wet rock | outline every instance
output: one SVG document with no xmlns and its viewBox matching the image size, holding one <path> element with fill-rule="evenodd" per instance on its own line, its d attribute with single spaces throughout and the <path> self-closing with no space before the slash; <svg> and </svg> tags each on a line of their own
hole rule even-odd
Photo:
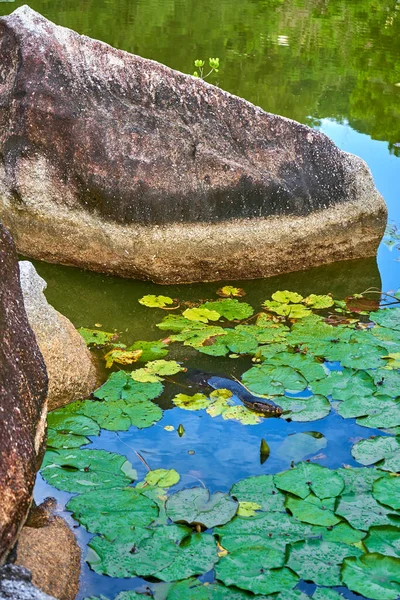
<svg viewBox="0 0 400 600">
<path fill-rule="evenodd" d="M 36 473 L 43 455 L 46 412 L 47 377 L 44 363 L 34 335 L 29 325 L 25 310 L 19 279 L 17 256 L 11 236 L 0 222 L 0 566 L 4 561 L 7 555 L 12 548 L 29 511 Z"/>
<path fill-rule="evenodd" d="M 55 25 L 25 6 L 17 9 L 11 16 L 0 19 L 0 108 L 0 212 L 13 233 L 21 252 L 36 258 L 165 283 L 270 276 L 340 260 L 374 255 L 386 221 L 386 205 L 374 186 L 370 172 L 362 160 L 339 150 L 325 135 L 293 121 L 266 112 L 214 86 Z"/>
<path fill-rule="evenodd" d="M 20 566 L 8 564 L 0 568 L 0 600 L 56 600 L 55 598 L 42 592 L 32 584 L 32 574 L 25 568 Z"/>
<path fill-rule="evenodd" d="M 26 525 L 22 530 L 18 540 L 16 555 L 16 563 L 28 569 L 32 574 L 32 582 L 42 591 L 59 600 L 74 600 L 79 588 L 80 560 L 80 551 L 75 537 L 64 519 L 54 514 L 56 510 L 56 500 L 47 498 L 44 503 L 36 508 L 32 512 Z"/>
<path fill-rule="evenodd" d="M 48 391 L 48 411 L 53 410 L 75 400 L 87 397 L 97 386 L 97 371 L 90 353 L 83 339 L 69 320 L 53 308 L 47 301 L 43 292 L 47 286 L 46 282 L 40 277 L 31 262 L 26 261 L 19 262 L 21 285 L 25 307 L 29 322 L 34 332 L 46 365 L 49 380 Z"/>
</svg>

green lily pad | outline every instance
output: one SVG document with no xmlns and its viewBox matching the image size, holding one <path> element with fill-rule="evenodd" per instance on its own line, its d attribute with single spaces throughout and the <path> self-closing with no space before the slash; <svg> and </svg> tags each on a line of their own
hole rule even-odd
<svg viewBox="0 0 400 600">
<path fill-rule="evenodd" d="M 369 553 L 377 553 L 389 556 L 400 558 L 400 528 L 393 526 L 388 525 L 384 526 L 376 526 L 369 529 L 368 534 L 364 541 L 364 543 Z"/>
<path fill-rule="evenodd" d="M 217 294 L 222 297 L 242 297 L 247 294 L 245 292 L 242 288 L 235 287 L 230 285 L 225 285 L 217 290 Z"/>
<path fill-rule="evenodd" d="M 164 358 L 168 353 L 168 346 L 162 341 L 155 341 L 151 342 L 147 341 L 137 341 L 129 347 L 128 350 L 132 351 L 141 349 L 142 353 L 138 359 L 139 362 L 146 362 L 158 359 Z"/>
<path fill-rule="evenodd" d="M 302 300 L 306 306 L 310 306 L 314 309 L 325 309 L 330 307 L 334 305 L 334 301 L 331 296 L 327 295 L 321 295 L 311 294 Z"/>
<path fill-rule="evenodd" d="M 274 476 L 274 482 L 277 488 L 291 493 L 303 499 L 307 497 L 311 491 L 320 499 L 335 497 L 341 493 L 344 487 L 344 481 L 338 474 L 325 467 L 311 463 L 301 462 L 295 468 L 281 473 Z"/>
<path fill-rule="evenodd" d="M 384 477 L 374 482 L 373 487 L 373 495 L 375 499 L 379 501 L 379 502 L 396 510 L 400 510 L 400 477 L 390 476 L 388 477 Z"/>
<path fill-rule="evenodd" d="M 194 321 L 198 321 L 203 323 L 207 323 L 210 321 L 216 321 L 220 319 L 221 315 L 215 310 L 210 310 L 206 308 L 198 307 L 200 308 L 193 308 L 187 309 L 183 312 L 183 316 L 187 319 Z"/>
<path fill-rule="evenodd" d="M 84 450 L 51 450 L 46 453 L 42 464 L 41 473 L 44 479 L 50 484 L 63 491 L 74 493 L 80 493 L 96 488 L 103 488 L 124 487 L 137 478 L 137 474 L 123 455 L 112 453 L 102 450 Z"/>
<path fill-rule="evenodd" d="M 161 488 L 167 488 L 172 486 L 179 482 L 180 476 L 178 472 L 174 469 L 168 469 L 170 470 L 162 469 L 151 470 L 145 477 L 145 481 L 152 486 L 157 486 Z"/>
<path fill-rule="evenodd" d="M 289 549 L 288 559 L 286 563 L 300 578 L 324 586 L 337 586 L 341 584 L 340 569 L 342 562 L 347 557 L 362 555 L 362 551 L 357 548 L 348 545 L 316 539 L 310 539 L 292 544 Z"/>
<path fill-rule="evenodd" d="M 160 513 L 156 503 L 135 488 L 129 487 L 120 489 L 114 489 L 111 494 L 109 490 L 100 489 L 87 492 L 74 497 L 68 502 L 66 508 L 73 513 L 73 517 L 91 533 L 101 533 L 111 541 L 116 539 L 121 535 L 133 530 L 137 527 L 144 527 L 151 524 Z"/>
<path fill-rule="evenodd" d="M 166 503 L 166 511 L 169 518 L 175 522 L 184 522 L 190 524 L 200 524 L 204 526 L 208 529 L 226 523 L 232 519 L 238 510 L 238 503 L 226 494 L 218 492 L 211 495 L 207 489 L 200 487 L 196 487 L 179 491 L 169 497 Z"/>
<path fill-rule="evenodd" d="M 336 510 L 336 514 L 344 518 L 356 529 L 364 531 L 368 531 L 369 527 L 376 525 L 383 525 L 392 524 L 391 520 L 388 516 L 392 512 L 381 505 L 374 499 L 371 493 L 367 492 L 363 494 L 353 495 L 345 495 L 341 496 Z"/>
<path fill-rule="evenodd" d="M 266 300 L 263 305 L 266 309 L 281 316 L 284 316 L 289 319 L 300 319 L 306 317 L 310 315 L 310 310 L 301 304 L 292 304 L 282 303 L 274 300 L 270 301 Z"/>
<path fill-rule="evenodd" d="M 49 413 L 47 417 L 48 431 L 47 446 L 60 449 L 65 448 L 76 448 L 91 441 L 85 436 L 95 436 L 99 435 L 100 429 L 99 425 L 92 419 L 83 415 L 77 415 L 60 409 Z"/>
<path fill-rule="evenodd" d="M 331 406 L 328 400 L 324 396 L 318 395 L 314 395 L 308 398 L 292 398 L 285 396 L 278 396 L 275 401 L 284 411 L 281 418 L 286 419 L 290 419 L 296 422 L 307 422 L 316 421 L 325 418 L 331 412 Z"/>
<path fill-rule="evenodd" d="M 343 596 L 337 592 L 328 588 L 317 588 L 312 596 L 313 600 L 343 600 Z"/>
<path fill-rule="evenodd" d="M 138 361 L 142 354 L 142 350 L 130 350 L 118 348 L 112 348 L 104 357 L 106 364 L 107 369 L 111 368 L 115 363 L 123 365 L 129 365 L 133 364 Z"/>
<path fill-rule="evenodd" d="M 204 308 L 219 313 L 223 317 L 230 321 L 235 320 L 241 320 L 246 319 L 253 315 L 254 309 L 249 304 L 230 298 L 203 303 L 199 308 L 203 309 Z"/>
<path fill-rule="evenodd" d="M 396 401 L 386 396 L 384 397 L 376 396 L 377 403 L 368 416 L 362 418 L 358 418 L 356 422 L 360 425 L 372 428 L 390 428 L 400 426 L 400 398 Z"/>
<path fill-rule="evenodd" d="M 176 582 L 172 584 L 168 590 L 166 600 L 181 600 L 185 599 L 190 600 L 249 600 L 249 593 L 238 589 L 226 587 L 218 582 L 208 583 L 204 583 L 196 579 L 191 578 L 186 580 Z M 269 600 L 271 597 L 258 596 L 250 596 L 255 600 Z M 154 600 L 158 600 L 157 595 Z"/>
<path fill-rule="evenodd" d="M 375 312 L 370 312 L 370 319 L 377 324 L 384 327 L 394 330 L 400 330 L 400 308 L 394 307 L 396 308 L 387 308 L 379 310 Z"/>
<path fill-rule="evenodd" d="M 297 371 L 291 367 L 287 366 L 274 365 L 263 363 L 262 365 L 256 366 L 243 373 L 242 378 L 243 384 L 255 394 L 272 396 L 279 395 L 283 395 L 284 391 L 295 392 L 302 392 L 307 386 L 307 382 L 303 376 Z"/>
<path fill-rule="evenodd" d="M 285 503 L 286 507 L 294 517 L 303 522 L 328 527 L 333 526 L 340 522 L 340 518 L 335 515 L 333 511 L 334 508 L 329 501 L 320 500 L 311 494 L 306 499 L 302 499 L 288 496 Z"/>
<path fill-rule="evenodd" d="M 279 364 L 292 367 L 303 375 L 307 382 L 313 382 L 326 378 L 329 372 L 325 369 L 323 365 L 312 356 L 299 353 L 281 352 L 271 358 L 268 362 L 268 364 Z"/>
<path fill-rule="evenodd" d="M 155 296 L 157 295 L 146 295 L 139 299 L 139 303 L 147 307 L 154 308 L 164 308 L 169 305 L 173 305 L 173 299 L 169 297 L 161 295 Z"/>
<path fill-rule="evenodd" d="M 368 469 L 360 468 L 347 468 L 339 468 L 336 473 L 341 476 L 345 483 L 345 487 L 341 495 L 350 495 L 352 494 L 357 495 L 372 491 L 373 482 L 382 477 L 382 471 L 373 467 Z"/>
<path fill-rule="evenodd" d="M 374 383 L 376 386 L 377 393 L 390 396 L 394 398 L 399 395 L 400 385 L 400 371 L 394 370 L 388 370 L 384 368 L 369 372 L 374 379 Z"/>
<path fill-rule="evenodd" d="M 263 510 L 271 512 L 285 512 L 284 502 L 285 497 L 275 486 L 272 475 L 260 475 L 246 478 L 233 485 L 230 491 L 230 495 L 236 498 L 240 503 L 245 502 L 257 503 Z"/>
<path fill-rule="evenodd" d="M 111 374 L 107 381 L 93 393 L 96 398 L 109 401 L 121 399 L 130 402 L 145 400 L 151 400 L 157 398 L 163 392 L 163 386 L 160 382 L 150 383 L 140 383 L 132 380 L 130 374 L 123 371 L 119 371 Z"/>
<path fill-rule="evenodd" d="M 349 589 L 373 600 L 397 600 L 400 593 L 400 559 L 389 556 L 384 556 L 376 553 L 372 553 L 357 557 L 351 557 L 344 560 L 342 571 L 342 580 Z"/>
<path fill-rule="evenodd" d="M 277 302 L 282 303 L 295 303 L 293 304 L 299 303 L 303 301 L 303 296 L 295 292 L 291 292 L 286 290 L 282 291 L 278 291 L 272 294 L 272 299 Z"/>
<path fill-rule="evenodd" d="M 277 451 L 278 456 L 287 460 L 298 462 L 317 453 L 327 446 L 327 440 L 324 435 L 318 432 L 314 432 L 310 431 L 291 434 L 287 436 L 279 447 Z"/>
<path fill-rule="evenodd" d="M 183 539 L 179 546 L 179 550 L 175 557 L 174 561 L 169 566 L 153 575 L 163 581 L 174 581 L 188 578 L 194 575 L 205 573 L 212 570 L 218 559 L 216 542 L 214 536 L 204 533 L 195 533 Z"/>
<path fill-rule="evenodd" d="M 88 346 L 95 346 L 97 347 L 104 346 L 111 343 L 117 336 L 115 332 L 113 333 L 96 330 L 81 327 L 81 328 L 76 329 L 83 338 L 85 342 Z"/>
<path fill-rule="evenodd" d="M 80 435 L 66 433 L 57 431 L 52 429 L 48 429 L 47 434 L 47 438 L 46 442 L 47 448 L 56 449 L 78 448 L 82 446 L 90 443 L 90 439 L 84 436 Z"/>
<path fill-rule="evenodd" d="M 322 530 L 321 534 L 323 539 L 327 541 L 338 542 L 350 545 L 356 544 L 365 538 L 366 534 L 365 532 L 357 530 L 351 527 L 347 522 L 341 522 L 331 529 Z"/>
<path fill-rule="evenodd" d="M 144 368 L 138 369 L 131 372 L 131 378 L 135 381 L 145 383 L 145 382 L 154 383 L 162 380 L 163 377 L 173 375 L 185 370 L 178 362 L 171 360 L 165 360 L 162 359 L 148 362 Z"/>
<path fill-rule="evenodd" d="M 217 564 L 215 570 L 216 578 L 227 585 L 233 585 L 242 589 L 248 590 L 256 594 L 269 594 L 292 589 L 298 581 L 298 577 L 291 571 L 283 566 L 285 561 L 285 555 L 283 551 L 276 550 L 273 546 L 268 546 L 268 542 L 265 542 L 264 546 L 258 546 L 238 549 L 221 558 Z"/>
<path fill-rule="evenodd" d="M 135 575 L 145 577 L 152 576 L 172 564 L 179 552 L 179 543 L 191 532 L 186 527 L 171 525 L 166 525 L 152 529 L 136 528 L 126 536 L 118 537 L 114 542 L 102 537 L 95 537 L 88 543 L 89 551 L 86 559 L 92 569 L 97 573 L 117 577 L 131 577 Z"/>
<path fill-rule="evenodd" d="M 203 409 L 207 408 L 210 404 L 210 399 L 202 393 L 197 393 L 191 396 L 184 394 L 179 393 L 172 400 L 173 403 L 181 409 L 194 411 Z"/>
<path fill-rule="evenodd" d="M 376 390 L 372 377 L 364 371 L 357 371 L 350 369 L 345 369 L 342 371 L 334 371 L 327 377 L 323 380 L 312 382 L 310 386 L 313 392 L 317 394 L 321 394 L 325 396 L 332 396 L 333 400 L 345 401 L 354 396 L 363 397 L 371 396 Z"/>
<path fill-rule="evenodd" d="M 258 504 L 253 502 L 241 501 L 243 502 L 239 502 L 239 508 L 237 514 L 239 516 L 245 517 L 249 517 L 254 516 L 257 512 L 257 511 L 261 509 L 261 505 Z"/>
<path fill-rule="evenodd" d="M 377 464 L 381 470 L 397 472 L 400 471 L 400 438 L 377 436 L 372 438 L 360 441 L 353 445 L 351 453 L 355 460 L 365 466 Z"/>
</svg>

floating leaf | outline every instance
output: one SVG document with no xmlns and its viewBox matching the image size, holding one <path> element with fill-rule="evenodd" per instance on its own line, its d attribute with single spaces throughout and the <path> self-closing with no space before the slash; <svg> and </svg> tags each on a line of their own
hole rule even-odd
<svg viewBox="0 0 400 600">
<path fill-rule="evenodd" d="M 111 343 L 113 341 L 118 337 L 116 333 L 104 332 L 105 331 L 94 330 L 82 327 L 77 329 L 79 333 L 83 338 L 88 346 L 98 346 L 96 347 L 104 346 Z"/>
<path fill-rule="evenodd" d="M 390 476 L 388 477 L 384 477 L 374 482 L 373 487 L 373 495 L 375 499 L 379 501 L 379 502 L 396 510 L 400 510 L 400 477 Z"/>
<path fill-rule="evenodd" d="M 390 517 L 390 511 L 379 504 L 373 497 L 371 493 L 367 492 L 366 493 L 357 495 L 344 495 L 340 497 L 338 505 L 335 511 L 337 515 L 345 518 L 353 528 L 368 532 L 369 527 L 376 525 L 383 525 L 392 524 Z"/>
<path fill-rule="evenodd" d="M 198 321 L 204 323 L 208 323 L 208 321 L 215 321 L 219 320 L 221 316 L 218 312 L 214 310 L 210 310 L 206 308 L 198 307 L 200 308 L 195 308 L 187 309 L 183 312 L 183 316 L 187 319 L 194 321 Z"/>
<path fill-rule="evenodd" d="M 361 555 L 362 553 L 359 549 L 348 545 L 316 539 L 310 539 L 292 544 L 289 549 L 289 556 L 286 564 L 301 578 L 319 585 L 326 586 L 337 586 L 341 584 L 340 570 L 341 564 L 346 557 L 352 557 Z"/>
<path fill-rule="evenodd" d="M 334 305 L 334 301 L 331 296 L 327 295 L 321 295 L 311 294 L 306 297 L 303 301 L 306 306 L 310 306 L 314 309 L 325 309 L 330 307 Z"/>
<path fill-rule="evenodd" d="M 87 492 L 74 497 L 68 502 L 66 508 L 73 513 L 72 516 L 91 533 L 101 533 L 109 539 L 114 540 L 121 535 L 133 530 L 137 527 L 145 527 L 154 521 L 159 514 L 159 510 L 155 502 L 143 494 L 136 488 L 128 487 L 120 489 L 114 489 L 111 494 L 109 489 L 102 488 Z"/>
<path fill-rule="evenodd" d="M 378 464 L 379 468 L 387 471 L 400 472 L 400 442 L 399 438 L 377 436 L 372 438 L 360 441 L 353 445 L 351 452 L 356 461 L 366 466 L 373 464 Z"/>
<path fill-rule="evenodd" d="M 266 541 L 263 546 L 259 546 L 239 549 L 231 552 L 220 559 L 215 568 L 216 578 L 222 581 L 227 585 L 234 585 L 242 589 L 248 590 L 256 594 L 269 594 L 291 589 L 296 585 L 298 579 L 294 573 L 288 569 L 284 567 L 284 552 L 280 551 L 269 545 Z"/>
<path fill-rule="evenodd" d="M 163 488 L 167 488 L 172 486 L 179 482 L 180 476 L 176 470 L 172 469 L 168 470 L 164 469 L 157 469 L 151 471 L 145 476 L 145 480 L 149 485 L 153 486 L 157 486 Z"/>
<path fill-rule="evenodd" d="M 139 303 L 147 307 L 154 308 L 164 308 L 168 305 L 173 304 L 173 299 L 169 297 L 161 295 L 155 296 L 157 295 L 146 295 L 139 299 Z"/>
<path fill-rule="evenodd" d="M 230 491 L 230 495 L 236 498 L 240 503 L 245 502 L 254 503 L 261 506 L 263 510 L 271 512 L 284 512 L 284 496 L 275 486 L 272 475 L 260 475 L 246 478 L 233 485 Z"/>
<path fill-rule="evenodd" d="M 321 535 L 324 540 L 334 542 L 338 542 L 350 545 L 356 544 L 365 538 L 366 534 L 365 532 L 357 530 L 351 527 L 347 522 L 341 522 L 334 527 L 322 531 Z"/>
<path fill-rule="evenodd" d="M 266 301 L 262 304 L 266 309 L 279 315 L 284 316 L 289 319 L 300 319 L 306 317 L 310 315 L 310 310 L 301 304 L 292 304 L 280 303 L 276 301 Z"/>
<path fill-rule="evenodd" d="M 297 422 L 309 422 L 318 420 L 326 417 L 331 412 L 331 406 L 328 400 L 323 396 L 319 395 L 315 395 L 308 398 L 291 398 L 284 396 L 276 397 L 276 402 L 283 410 L 282 418 L 291 420 Z"/>
<path fill-rule="evenodd" d="M 217 294 L 222 297 L 242 297 L 246 295 L 245 291 L 241 288 L 236 287 L 228 285 L 222 287 L 217 290 Z"/>
<path fill-rule="evenodd" d="M 112 348 L 104 357 L 106 364 L 106 368 L 111 368 L 114 363 L 125 365 L 129 365 L 134 363 L 138 361 L 142 354 L 142 350 L 128 350 Z"/>
<path fill-rule="evenodd" d="M 226 587 L 218 582 L 209 583 L 207 582 L 202 582 L 197 579 L 188 579 L 183 581 L 179 581 L 172 584 L 167 593 L 167 600 L 181 600 L 185 599 L 190 600 L 248 600 L 249 597 L 247 593 L 238 589 Z M 270 600 L 264 596 L 256 596 L 254 600 Z"/>
<path fill-rule="evenodd" d="M 320 499 L 335 497 L 339 495 L 344 487 L 344 482 L 341 476 L 327 468 L 316 464 L 303 462 L 298 464 L 295 468 L 281 473 L 274 476 L 274 484 L 280 489 L 291 493 L 304 499 L 309 495 L 311 491 Z"/>
<path fill-rule="evenodd" d="M 244 302 L 240 302 L 235 299 L 228 298 L 226 299 L 203 303 L 199 308 L 204 308 L 213 311 L 215 311 L 228 320 L 241 320 L 246 319 L 253 315 L 254 311 L 250 305 Z"/>
<path fill-rule="evenodd" d="M 370 313 L 370 319 L 377 324 L 384 327 L 394 330 L 400 330 L 400 308 L 394 307 L 396 308 L 387 308 L 379 310 L 380 311 Z"/>
<path fill-rule="evenodd" d="M 62 409 L 48 413 L 47 422 L 49 430 L 48 433 L 47 445 L 56 448 L 71 448 L 80 446 L 90 442 L 86 436 L 95 436 L 99 435 L 100 429 L 99 425 L 92 419 L 83 415 L 77 415 Z"/>
<path fill-rule="evenodd" d="M 50 484 L 63 491 L 75 493 L 86 491 L 90 488 L 105 488 L 122 487 L 127 485 L 138 476 L 130 464 L 123 455 L 107 452 L 103 450 L 84 450 L 53 450 L 46 453 L 42 466 L 41 473 L 44 479 Z"/>
<path fill-rule="evenodd" d="M 245 517 L 249 517 L 254 516 L 259 509 L 261 509 L 261 505 L 258 504 L 253 502 L 252 502 L 243 501 L 239 503 L 239 507 L 237 513 L 238 516 Z"/>
<path fill-rule="evenodd" d="M 132 371 L 131 376 L 133 380 L 143 383 L 155 383 L 158 381 L 162 380 L 163 377 L 173 375 L 186 369 L 173 360 L 161 360 L 149 361 L 144 368 L 139 369 Z"/>
<path fill-rule="evenodd" d="M 264 363 L 262 365 L 256 366 L 243 373 L 242 378 L 244 385 L 250 389 L 254 394 L 274 396 L 275 395 L 282 395 L 284 391 L 297 392 L 303 391 L 307 386 L 307 382 L 301 374 L 293 368 L 286 366 L 276 366 Z"/>
<path fill-rule="evenodd" d="M 400 528 L 393 526 L 387 525 L 385 526 L 376 526 L 369 529 L 368 534 L 364 541 L 364 544 L 369 552 L 372 553 L 376 552 L 385 555 L 400 558 Z"/>
<path fill-rule="evenodd" d="M 212 570 L 218 559 L 216 543 L 215 538 L 211 535 L 203 533 L 195 533 L 183 539 L 179 546 L 179 550 L 175 557 L 174 561 L 166 568 L 154 574 L 154 576 L 163 581 L 172 581 L 185 579 L 194 575 L 205 573 Z"/>
<path fill-rule="evenodd" d="M 207 489 L 199 487 L 180 490 L 168 498 L 166 505 L 166 511 L 169 518 L 175 522 L 185 522 L 189 524 L 201 524 L 207 528 L 211 528 L 226 523 L 231 520 L 238 510 L 238 503 L 227 495 L 220 492 L 211 495 Z"/>
<path fill-rule="evenodd" d="M 400 590 L 400 559 L 381 555 L 376 553 L 372 553 L 357 557 L 351 557 L 344 560 L 342 571 L 342 580 L 349 589 L 373 600 L 397 600 Z"/>
<path fill-rule="evenodd" d="M 92 394 L 97 398 L 109 401 L 121 399 L 130 402 L 144 400 L 151 400 L 157 398 L 163 392 L 163 387 L 160 382 L 150 383 L 141 383 L 132 380 L 129 373 L 120 371 L 112 374 L 105 383 Z"/>
<path fill-rule="evenodd" d="M 210 401 L 208 397 L 200 393 L 198 393 L 191 396 L 183 394 L 177 394 L 172 400 L 173 403 L 180 408 L 186 410 L 194 410 L 192 411 L 200 410 L 206 408 L 210 405 Z"/>
<path fill-rule="evenodd" d="M 332 507 L 330 502 L 322 501 L 311 494 L 305 499 L 301 499 L 288 496 L 285 503 L 286 508 L 289 510 L 294 517 L 303 522 L 321 526 L 330 527 L 340 522 L 340 518 L 335 515 L 333 511 L 334 507 Z"/>
<path fill-rule="evenodd" d="M 146 362 L 158 359 L 164 358 L 168 353 L 168 346 L 162 341 L 155 341 L 151 342 L 145 341 L 137 341 L 128 348 L 128 351 L 141 350 L 142 352 L 138 360 L 141 362 Z"/>
<path fill-rule="evenodd" d="M 299 294 L 295 292 L 291 292 L 286 290 L 284 291 L 278 291 L 272 294 L 272 299 L 280 303 L 287 303 L 285 304 L 292 303 L 299 303 L 303 301 L 303 297 Z"/>
</svg>

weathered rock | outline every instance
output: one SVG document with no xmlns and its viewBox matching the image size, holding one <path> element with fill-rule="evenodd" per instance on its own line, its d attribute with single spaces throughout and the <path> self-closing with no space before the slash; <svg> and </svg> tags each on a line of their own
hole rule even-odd
<svg viewBox="0 0 400 600">
<path fill-rule="evenodd" d="M 19 536 L 16 555 L 16 563 L 28 569 L 32 574 L 32 582 L 44 592 L 60 600 L 74 600 L 79 588 L 80 560 L 80 551 L 75 537 L 64 519 L 54 514 L 56 507 L 55 499 L 46 499 L 44 503 L 35 509 L 30 516 L 29 520 Z"/>
<path fill-rule="evenodd" d="M 26 315 L 19 279 L 17 258 L 14 245 L 9 232 L 0 224 L 0 566 L 13 546 L 29 510 L 36 473 L 42 459 L 46 417 L 47 378 L 44 363 Z"/>
<path fill-rule="evenodd" d="M 25 307 L 29 322 L 34 332 L 46 365 L 49 380 L 48 391 L 48 411 L 53 410 L 75 400 L 87 397 L 97 386 L 97 369 L 83 339 L 69 320 L 53 308 L 47 301 L 43 292 L 47 286 L 46 282 L 40 277 L 31 262 L 21 260 L 19 264 L 20 270 L 20 278 Z"/>
<path fill-rule="evenodd" d="M 0 19 L 0 187 L 0 211 L 23 253 L 49 261 L 82 266 L 90 269 L 162 282 L 261 277 L 302 269 L 342 259 L 373 256 L 385 227 L 386 209 L 364 161 L 339 150 L 325 135 L 288 119 L 269 114 L 247 102 L 202 81 L 56 26 L 27 7 L 21 7 L 8 17 Z"/>
<path fill-rule="evenodd" d="M 59 600 L 42 592 L 32 584 L 32 575 L 26 568 L 19 566 L 9 564 L 0 568 L 0 600 Z"/>
</svg>

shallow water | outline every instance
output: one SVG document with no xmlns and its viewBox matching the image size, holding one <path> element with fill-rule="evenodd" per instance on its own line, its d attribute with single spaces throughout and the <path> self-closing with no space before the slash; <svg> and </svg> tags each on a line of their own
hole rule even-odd
<svg viewBox="0 0 400 600">
<path fill-rule="evenodd" d="M 400 108 L 400 62 L 400 4 L 393 0 L 285 0 L 187 0 L 31 0 L 30 6 L 54 21 L 123 49 L 157 60 L 184 72 L 192 72 L 194 59 L 219 56 L 222 68 L 212 82 L 259 105 L 265 109 L 307 123 L 329 135 L 341 149 L 360 155 L 368 163 L 378 188 L 387 202 L 390 221 L 400 223 Z M 177 488 L 202 481 L 213 490 L 227 491 L 234 482 L 245 476 L 278 472 L 290 466 L 291 458 L 279 451 L 288 434 L 303 431 L 317 431 L 326 436 L 327 445 L 318 463 L 332 468 L 355 463 L 350 454 L 352 439 L 370 436 L 373 432 L 333 413 L 327 418 L 311 423 L 290 423 L 277 419 L 266 419 L 258 425 L 245 427 L 239 423 L 210 418 L 204 411 L 194 413 L 171 408 L 170 399 L 177 391 L 167 387 L 160 403 L 165 412 L 162 421 L 148 429 L 116 433 L 104 431 L 90 446 L 124 453 L 142 477 L 146 470 L 133 451 L 139 451 L 152 467 L 175 468 L 183 477 Z M 104 330 L 119 330 L 121 342 L 130 343 L 138 339 L 158 339 L 160 335 L 154 324 L 161 319 L 160 312 L 143 307 L 136 301 L 145 294 L 160 293 L 186 300 L 214 297 L 219 284 L 199 284 L 161 287 L 150 283 L 119 279 L 66 267 L 35 263 L 38 270 L 48 283 L 47 297 L 51 303 L 77 326 L 92 327 L 99 322 Z M 237 282 L 247 293 L 245 300 L 256 307 L 278 289 L 295 290 L 303 294 L 332 292 L 337 299 L 373 286 L 388 291 L 400 287 L 400 251 L 381 243 L 377 258 L 345 262 L 259 281 Z M 78 598 L 101 593 L 113 597 L 120 590 L 137 588 L 138 580 L 116 580 L 96 575 L 83 563 L 81 591 Z M 238 375 L 250 366 L 250 359 L 220 359 L 192 353 L 186 366 L 226 376 Z M 38 477 L 36 500 L 56 494 L 62 507 L 71 495 L 57 492 Z M 271 449 L 270 459 L 260 465 L 259 449 L 261 438 L 266 438 Z M 177 427 L 181 422 L 187 433 L 181 438 L 163 429 L 166 424 Z M 0 3 L 0 15 L 10 12 L 22 2 Z M 82 547 L 91 536 L 80 527 L 75 529 Z"/>
</svg>

